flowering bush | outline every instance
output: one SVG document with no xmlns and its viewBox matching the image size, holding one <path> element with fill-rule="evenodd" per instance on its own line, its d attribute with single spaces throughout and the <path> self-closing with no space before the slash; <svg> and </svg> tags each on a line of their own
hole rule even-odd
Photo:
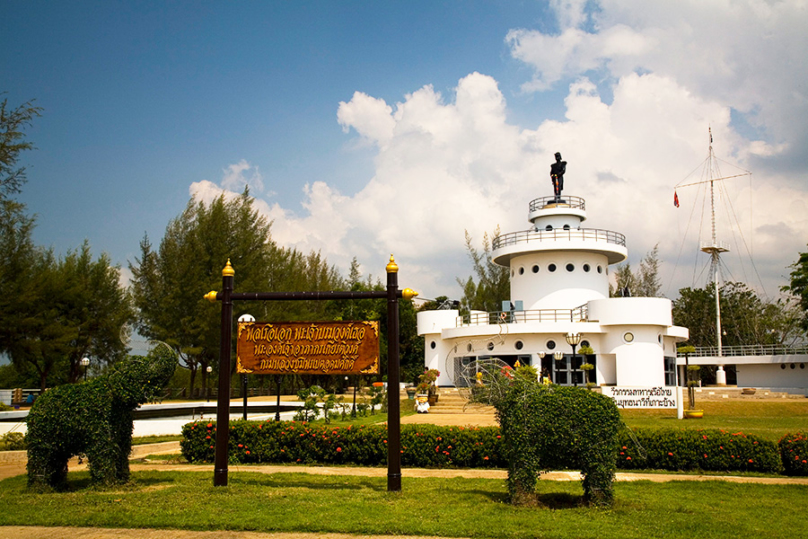
<svg viewBox="0 0 808 539">
<path fill-rule="evenodd" d="M 784 436 L 779 442 L 779 449 L 785 473 L 792 476 L 808 476 L 808 434 L 803 432 L 798 432 L 793 434 L 789 433 Z"/>
<path fill-rule="evenodd" d="M 298 422 L 259 422 L 242 420 L 230 423 L 229 460 L 235 463 L 274 463 L 285 462 L 310 464 L 314 463 L 325 464 L 384 465 L 387 460 L 387 425 L 335 427 Z M 469 427 L 441 427 L 430 425 L 404 425 L 401 429 L 401 456 L 403 465 L 414 467 L 504 467 L 502 440 L 496 427 L 473 428 Z M 216 422 L 197 421 L 183 426 L 182 454 L 189 462 L 213 462 L 215 451 Z"/>
<path fill-rule="evenodd" d="M 738 432 L 733 433 L 715 429 L 696 430 L 684 429 L 639 429 L 633 432 L 639 443 L 639 447 L 633 440 L 630 433 L 624 429 L 620 434 L 620 448 L 617 461 L 618 468 L 626 469 L 693 470 L 718 471 L 749 471 L 771 473 L 778 473 L 783 469 L 775 443 Z"/>
<path fill-rule="evenodd" d="M 387 462 L 387 425 L 337 427 L 301 422 L 260 422 L 239 420 L 230 423 L 230 461 L 234 463 L 271 463 L 340 464 L 382 466 Z M 640 469 L 778 472 L 782 467 L 776 444 L 748 435 L 717 430 L 640 429 L 633 432 L 644 451 L 644 454 L 624 428 L 620 434 L 616 466 L 623 470 Z M 449 427 L 429 425 L 401 425 L 401 464 L 408 467 L 447 468 L 505 468 L 507 447 L 498 427 Z M 183 426 L 182 455 L 191 462 L 213 462 L 217 422 L 201 420 Z M 784 437 L 779 444 L 794 462 L 794 450 L 801 458 L 794 464 L 785 464 L 787 474 L 800 467 L 805 470 L 804 455 L 808 455 L 808 441 L 803 433 Z"/>
<path fill-rule="evenodd" d="M 434 395 L 437 391 L 436 382 L 440 375 L 440 372 L 436 369 L 427 369 L 419 378 L 419 389 L 423 384 L 427 384 L 427 391 L 429 395 Z"/>
</svg>

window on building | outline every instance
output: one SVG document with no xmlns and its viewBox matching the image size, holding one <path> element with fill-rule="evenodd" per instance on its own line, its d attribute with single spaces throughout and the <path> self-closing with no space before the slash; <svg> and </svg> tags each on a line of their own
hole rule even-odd
<svg viewBox="0 0 808 539">
<path fill-rule="evenodd" d="M 665 385 L 668 386 L 676 386 L 676 357 L 664 357 L 664 363 Z"/>
</svg>

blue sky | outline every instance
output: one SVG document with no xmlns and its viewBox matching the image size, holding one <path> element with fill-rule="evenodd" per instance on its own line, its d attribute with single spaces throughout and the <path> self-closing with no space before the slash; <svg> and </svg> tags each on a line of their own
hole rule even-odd
<svg viewBox="0 0 808 539">
<path fill-rule="evenodd" d="M 716 152 L 755 173 L 753 182 L 734 184 L 726 193 L 746 230 L 764 284 L 772 296 L 808 238 L 806 217 L 806 115 L 805 7 L 798 2 L 713 2 L 648 4 L 631 0 L 567 1 L 543 2 L 10 2 L 0 3 L 0 89 L 13 105 L 32 99 L 45 110 L 27 134 L 39 149 L 22 155 L 30 178 L 21 198 L 38 217 L 35 240 L 62 253 L 88 239 L 95 253 L 106 251 L 122 267 L 133 261 L 145 232 L 157 243 L 170 219 L 180 214 L 192 194 L 205 200 L 219 192 L 239 192 L 248 183 L 273 225 L 274 237 L 286 245 L 319 250 L 343 270 L 356 255 L 367 273 L 380 274 L 389 252 L 395 252 L 402 268 L 402 285 L 420 289 L 426 297 L 458 294 L 455 277 L 469 275 L 463 240 L 466 229 L 478 241 L 499 224 L 504 232 L 525 229 L 528 200 L 550 194 L 547 172 L 552 153 L 561 150 L 569 161 L 568 192 L 588 198 L 589 226 L 625 232 L 634 262 L 659 242 L 668 294 L 687 285 L 697 259 L 697 238 L 681 243 L 688 230 L 687 211 L 672 208 L 673 187 L 705 157 L 707 125 L 716 133 Z M 697 193 L 679 192 L 685 206 Z M 707 33 L 706 18 L 719 28 Z"/>
</svg>

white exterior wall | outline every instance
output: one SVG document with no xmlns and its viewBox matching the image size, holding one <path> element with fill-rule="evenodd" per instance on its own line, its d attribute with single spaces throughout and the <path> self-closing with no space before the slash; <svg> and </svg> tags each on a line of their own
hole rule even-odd
<svg viewBox="0 0 808 539">
<path fill-rule="evenodd" d="M 513 257 L 510 264 L 511 272 L 510 284 L 511 292 L 511 301 L 521 300 L 525 310 L 544 309 L 574 309 L 592 300 L 608 298 L 608 258 L 604 255 L 578 251 L 554 251 L 533 253 Z M 555 264 L 556 268 L 554 272 L 549 271 L 550 264 Z M 568 264 L 572 264 L 573 268 L 571 272 L 566 269 Z M 590 271 L 584 270 L 587 265 Z"/>
<path fill-rule="evenodd" d="M 634 297 L 630 298 L 611 298 L 589 302 L 589 319 L 595 321 L 599 321 L 601 325 L 625 325 L 634 324 L 655 325 L 665 327 L 672 325 L 672 301 L 666 298 L 657 298 Z"/>
<path fill-rule="evenodd" d="M 616 383 L 622 386 L 664 386 L 664 370 L 663 349 L 658 341 L 658 337 L 660 328 L 653 326 L 620 325 L 610 327 L 603 340 L 603 353 L 616 355 Z M 633 333 L 634 339 L 630 344 L 623 338 L 627 332 Z"/>
<path fill-rule="evenodd" d="M 808 388 L 808 364 L 802 363 L 805 367 L 800 367 L 800 363 L 773 364 L 736 364 L 737 378 L 737 386 L 742 387 L 764 387 L 774 389 Z M 780 366 L 785 364 L 785 370 Z M 793 370 L 790 365 L 794 365 Z"/>
</svg>

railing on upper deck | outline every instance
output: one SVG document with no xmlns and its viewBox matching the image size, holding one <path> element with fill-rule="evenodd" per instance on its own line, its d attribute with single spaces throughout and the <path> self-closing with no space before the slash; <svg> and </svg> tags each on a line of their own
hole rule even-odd
<svg viewBox="0 0 808 539">
<path fill-rule="evenodd" d="M 529 211 L 532 212 L 542 209 L 548 206 L 586 210 L 585 209 L 585 201 L 583 198 L 574 196 L 561 196 L 559 201 L 555 196 L 548 196 L 532 200 L 529 205 Z"/>
<path fill-rule="evenodd" d="M 490 325 L 504 323 L 515 323 L 538 322 L 546 323 L 555 322 L 583 322 L 588 321 L 588 308 L 586 304 L 573 309 L 547 309 L 516 311 L 500 311 L 473 313 L 469 315 L 456 317 L 456 327 L 483 325 Z"/>
<path fill-rule="evenodd" d="M 722 346 L 722 357 L 735 356 L 762 356 L 789 355 L 808 354 L 808 344 L 794 345 L 773 344 L 769 345 L 751 345 L 729 346 Z M 690 357 L 718 357 L 718 347 L 696 347 L 695 352 L 689 354 Z M 677 353 L 677 357 L 685 357 L 684 353 Z"/>
<path fill-rule="evenodd" d="M 566 229 L 562 228 L 553 228 L 555 229 L 536 231 L 532 230 L 515 232 L 501 235 L 494 238 L 492 242 L 492 247 L 494 250 L 519 243 L 559 241 L 568 240 L 566 241 L 574 240 L 600 242 L 604 242 L 619 245 L 625 247 L 626 243 L 624 235 L 616 232 L 601 229 L 573 228 Z"/>
</svg>

